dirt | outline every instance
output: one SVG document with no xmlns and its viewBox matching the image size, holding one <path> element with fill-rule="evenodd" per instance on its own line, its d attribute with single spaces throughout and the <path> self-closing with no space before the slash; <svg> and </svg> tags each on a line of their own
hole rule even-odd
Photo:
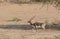
<svg viewBox="0 0 60 39">
<path fill-rule="evenodd" d="M 60 13 L 58 13 L 58 10 L 56 10 L 56 8 L 53 7 L 52 5 L 50 6 L 49 7 L 47 11 L 47 6 L 46 5 L 43 8 L 41 8 L 42 7 L 41 4 L 20 4 L 20 5 L 17 5 L 17 4 L 6 4 L 6 5 L 2 5 L 0 6 L 0 39 L 40 39 L 40 37 L 44 39 L 44 37 L 51 37 L 54 38 L 54 36 L 60 35 L 60 30 L 55 30 L 55 29 L 46 29 L 46 30 L 39 29 L 39 30 L 33 30 L 30 28 L 31 26 L 30 25 L 28 26 L 27 24 L 27 27 L 25 27 L 27 23 L 28 24 L 27 21 L 31 19 L 31 17 L 35 16 L 35 18 L 33 19 L 33 21 L 45 21 L 46 18 L 50 24 L 51 22 L 57 22 L 57 21 L 60 21 Z M 12 20 L 11 22 L 8 22 L 6 20 L 9 20 L 15 17 L 19 18 L 19 19 L 22 19 L 22 21 L 19 22 L 13 22 Z M 6 25 L 13 25 L 13 26 L 6 26 Z M 19 24 L 19 26 L 16 25 L 15 24 Z M 22 25 L 24 25 L 23 27 Z M 21 24 L 23 24 L 21 25 Z M 56 20 L 56 21 L 55 20 Z M 3 25 L 3 26 L 2 26 Z M 21 26 L 22 26 L 22 27 Z M 30 26 L 30 27 L 29 26 Z M 27 28 L 28 27 L 28 28 Z"/>
</svg>

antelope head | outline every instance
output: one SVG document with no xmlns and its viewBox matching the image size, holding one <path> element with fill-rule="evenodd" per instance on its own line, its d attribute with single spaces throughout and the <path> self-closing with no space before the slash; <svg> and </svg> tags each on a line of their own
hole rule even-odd
<svg viewBox="0 0 60 39">
<path fill-rule="evenodd" d="M 36 17 L 34 16 L 28 21 L 28 23 L 32 23 L 30 22 Z"/>
</svg>

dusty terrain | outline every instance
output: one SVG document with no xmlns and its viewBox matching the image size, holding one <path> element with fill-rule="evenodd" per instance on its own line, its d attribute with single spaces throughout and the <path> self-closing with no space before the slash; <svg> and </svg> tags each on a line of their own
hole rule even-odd
<svg viewBox="0 0 60 39">
<path fill-rule="evenodd" d="M 49 23 L 53 22 L 57 22 L 54 20 L 56 20 L 60 21 L 60 17 L 59 19 L 60 16 L 60 12 L 59 14 L 58 10 L 56 10 L 53 6 L 52 8 L 52 4 L 48 9 L 48 11 L 46 6 L 45 6 L 41 9 L 42 6 L 39 4 L 19 4 L 21 5 L 13 4 L 7 4 L 5 5 L 1 5 L 0 8 L 0 39 L 44 39 L 44 37 L 52 37 L 52 39 L 54 38 L 54 36 L 60 35 L 60 30 L 49 29 L 43 30 L 42 29 L 38 30 L 32 30 L 30 24 L 28 27 L 27 25 L 28 23 L 27 22 L 31 17 L 36 16 L 33 20 L 34 21 L 42 21 L 43 19 L 43 22 L 46 18 L 49 22 Z M 16 17 L 22 19 L 22 21 L 18 22 L 9 22 L 5 21 L 13 18 Z M 19 24 L 19 26 L 18 26 L 14 24 Z M 5 26 L 7 25 L 12 25 L 10 26 Z"/>
</svg>

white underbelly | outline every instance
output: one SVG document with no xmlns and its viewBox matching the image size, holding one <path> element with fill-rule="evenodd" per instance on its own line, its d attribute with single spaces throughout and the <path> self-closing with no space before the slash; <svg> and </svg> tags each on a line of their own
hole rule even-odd
<svg viewBox="0 0 60 39">
<path fill-rule="evenodd" d="M 36 26 L 36 28 L 40 28 L 42 26 Z"/>
</svg>

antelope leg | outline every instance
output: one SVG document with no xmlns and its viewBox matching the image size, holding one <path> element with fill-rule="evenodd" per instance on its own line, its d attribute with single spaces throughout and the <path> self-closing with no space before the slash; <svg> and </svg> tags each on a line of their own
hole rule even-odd
<svg viewBox="0 0 60 39">
<path fill-rule="evenodd" d="M 45 31 L 45 28 L 46 24 L 44 24 L 43 23 L 42 27 Z"/>
</svg>

